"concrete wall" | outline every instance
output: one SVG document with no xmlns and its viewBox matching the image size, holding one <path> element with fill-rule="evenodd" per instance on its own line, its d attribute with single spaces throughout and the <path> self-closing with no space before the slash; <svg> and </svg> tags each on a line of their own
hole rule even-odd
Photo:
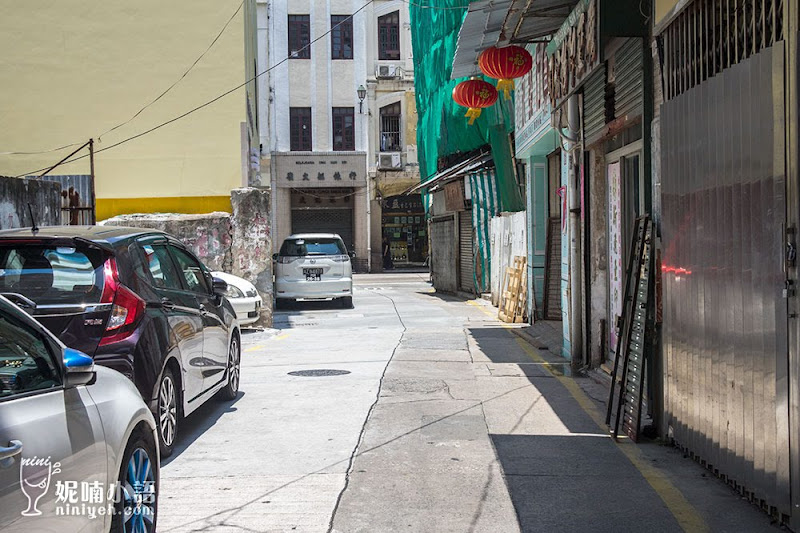
<svg viewBox="0 0 800 533">
<path fill-rule="evenodd" d="M 232 273 L 253 283 L 260 294 L 264 303 L 261 318 L 256 324 L 267 327 L 272 325 L 273 270 L 272 265 L 272 237 L 270 225 L 270 191 L 265 189 L 244 188 L 232 190 L 231 202 L 233 207 L 232 222 Z"/>
<path fill-rule="evenodd" d="M 105 225 L 120 226 L 127 226 L 162 230 L 176 237 L 186 244 L 209 269 L 230 272 L 233 261 L 231 253 L 232 236 L 231 217 L 229 213 L 221 212 L 215 212 L 207 214 L 191 215 L 163 213 L 122 215 L 100 222 Z"/>
<path fill-rule="evenodd" d="M 0 129 L 0 144 L 3 152 L 35 152 L 96 138 L 96 184 L 98 219 L 123 213 L 162 212 L 202 213 L 229 209 L 229 190 L 241 185 L 240 123 L 247 122 L 244 87 L 217 102 L 213 106 L 128 143 L 105 151 L 101 150 L 208 101 L 244 81 L 244 9 L 240 9 L 221 36 L 199 63 L 168 93 L 131 122 L 113 132 L 103 133 L 127 120 L 176 81 L 198 57 L 237 10 L 240 0 L 205 2 L 144 0 L 126 3 L 95 3 L 90 6 L 81 0 L 64 0 L 57 2 L 26 2 L 9 4 L 0 18 L 0 47 L 4 52 L 3 97 L 0 101 L 0 114 L 6 127 Z M 53 164 L 70 152 L 63 150 L 52 153 L 28 155 L 0 155 L 0 174 L 16 176 Z M 87 158 L 59 168 L 58 174 L 88 174 L 89 167 Z"/>
<path fill-rule="evenodd" d="M 167 214 L 139 214 L 118 216 L 100 223 L 105 225 L 153 228 L 168 232 L 187 244 L 200 259 L 212 270 L 221 270 L 246 279 L 255 285 L 263 299 L 262 314 L 257 326 L 270 327 L 272 323 L 272 236 L 270 226 L 270 191 L 263 189 L 243 188 L 233 190 L 230 195 L 234 213 L 218 212 L 201 215 Z"/>
<path fill-rule="evenodd" d="M 28 205 L 30 204 L 38 226 L 61 225 L 61 220 L 60 210 L 61 206 L 61 187 L 59 183 L 34 179 L 23 179 L 0 176 L 0 229 L 7 229 L 31 226 L 31 218 Z"/>
</svg>

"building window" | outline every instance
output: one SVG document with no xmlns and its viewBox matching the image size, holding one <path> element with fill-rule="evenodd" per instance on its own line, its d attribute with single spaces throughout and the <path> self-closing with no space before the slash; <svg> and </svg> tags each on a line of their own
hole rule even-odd
<svg viewBox="0 0 800 533">
<path fill-rule="evenodd" d="M 288 15 L 288 37 L 289 57 L 295 59 L 310 59 L 310 15 Z"/>
<path fill-rule="evenodd" d="M 401 151 L 400 136 L 401 112 L 401 104 L 399 102 L 380 108 L 380 151 L 385 152 L 394 152 Z"/>
<path fill-rule="evenodd" d="M 378 18 L 379 59 L 384 60 L 400 60 L 399 11 L 397 11 Z"/>
<path fill-rule="evenodd" d="M 352 16 L 348 15 L 331 15 L 331 59 L 353 59 L 353 31 Z"/>
<path fill-rule="evenodd" d="M 290 110 L 290 151 L 312 151 L 311 108 L 306 107 L 292 107 Z"/>
<path fill-rule="evenodd" d="M 336 107 L 332 109 L 333 137 L 333 151 L 351 151 L 355 149 L 354 112 L 354 108 L 350 107 Z"/>
</svg>

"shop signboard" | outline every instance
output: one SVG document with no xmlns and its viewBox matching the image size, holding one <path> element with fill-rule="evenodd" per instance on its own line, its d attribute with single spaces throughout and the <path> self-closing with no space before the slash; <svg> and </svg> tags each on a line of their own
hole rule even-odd
<svg viewBox="0 0 800 533">
<path fill-rule="evenodd" d="M 366 186 L 367 166 L 365 152 L 291 152 L 273 154 L 274 168 L 276 175 L 277 186 L 287 188 L 303 188 L 362 187 Z"/>
<path fill-rule="evenodd" d="M 523 157 L 527 149 L 538 141 L 550 129 L 551 110 L 547 78 L 548 59 L 546 53 L 546 48 L 544 44 L 533 45 L 529 44 L 526 48 L 533 57 L 533 68 L 524 76 L 518 80 L 515 95 L 515 119 L 516 129 L 515 134 L 516 156 Z"/>
</svg>

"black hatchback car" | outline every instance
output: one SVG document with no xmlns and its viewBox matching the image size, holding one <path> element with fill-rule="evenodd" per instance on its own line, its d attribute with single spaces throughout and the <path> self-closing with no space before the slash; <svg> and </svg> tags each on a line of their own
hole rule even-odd
<svg viewBox="0 0 800 533">
<path fill-rule="evenodd" d="M 96 363 L 118 370 L 132 380 L 153 412 L 158 425 L 161 453 L 166 456 L 172 453 L 180 420 L 216 394 L 226 399 L 234 399 L 238 392 L 241 348 L 240 335 L 233 308 L 222 295 L 227 287 L 224 281 L 212 278 L 210 271 L 178 240 L 165 233 L 147 229 L 97 226 L 53 226 L 33 231 L 29 228 L 0 231 L 0 293 L 24 309 L 69 346 L 92 356 Z"/>
</svg>

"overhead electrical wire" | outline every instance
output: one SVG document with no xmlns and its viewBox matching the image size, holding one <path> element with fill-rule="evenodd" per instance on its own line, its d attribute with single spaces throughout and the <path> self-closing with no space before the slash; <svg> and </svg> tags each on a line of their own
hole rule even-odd
<svg viewBox="0 0 800 533">
<path fill-rule="evenodd" d="M 412 0 L 400 0 L 409 5 L 421 8 L 422 9 L 445 10 L 458 10 L 469 9 L 470 5 L 456 6 L 444 6 L 426 5 L 411 1 Z"/>
<path fill-rule="evenodd" d="M 94 151 L 95 154 L 103 152 L 111 149 L 146 135 L 161 128 L 184 118 L 212 104 L 230 94 L 244 87 L 249 83 L 255 80 L 291 59 L 292 56 L 288 56 L 272 66 L 259 73 L 240 84 L 224 92 L 216 97 L 181 114 L 144 131 L 107 146 Z M 368 6 L 374 2 L 374 0 L 369 0 L 352 14 L 337 24 L 296 51 L 304 50 L 329 35 L 332 31 L 352 18 Z M 16 176 L 18 178 L 38 173 L 50 167 L 43 167 L 43 168 L 26 172 Z M 65 161 L 64 160 L 63 164 L 71 163 L 89 157 L 88 153 Z"/>
<path fill-rule="evenodd" d="M 105 135 L 118 129 L 130 123 L 148 108 L 160 100 L 185 78 L 212 48 L 220 38 L 233 20 L 241 10 L 245 0 L 243 0 L 238 6 L 234 12 L 208 46 L 179 78 L 153 100 L 138 110 L 135 114 L 125 121 L 116 125 L 97 136 L 98 141 Z M 77 142 L 55 148 L 46 150 L 24 152 L 18 151 L 4 152 L 0 152 L 0 155 L 34 155 L 52 153 L 83 144 L 83 142 Z"/>
</svg>

